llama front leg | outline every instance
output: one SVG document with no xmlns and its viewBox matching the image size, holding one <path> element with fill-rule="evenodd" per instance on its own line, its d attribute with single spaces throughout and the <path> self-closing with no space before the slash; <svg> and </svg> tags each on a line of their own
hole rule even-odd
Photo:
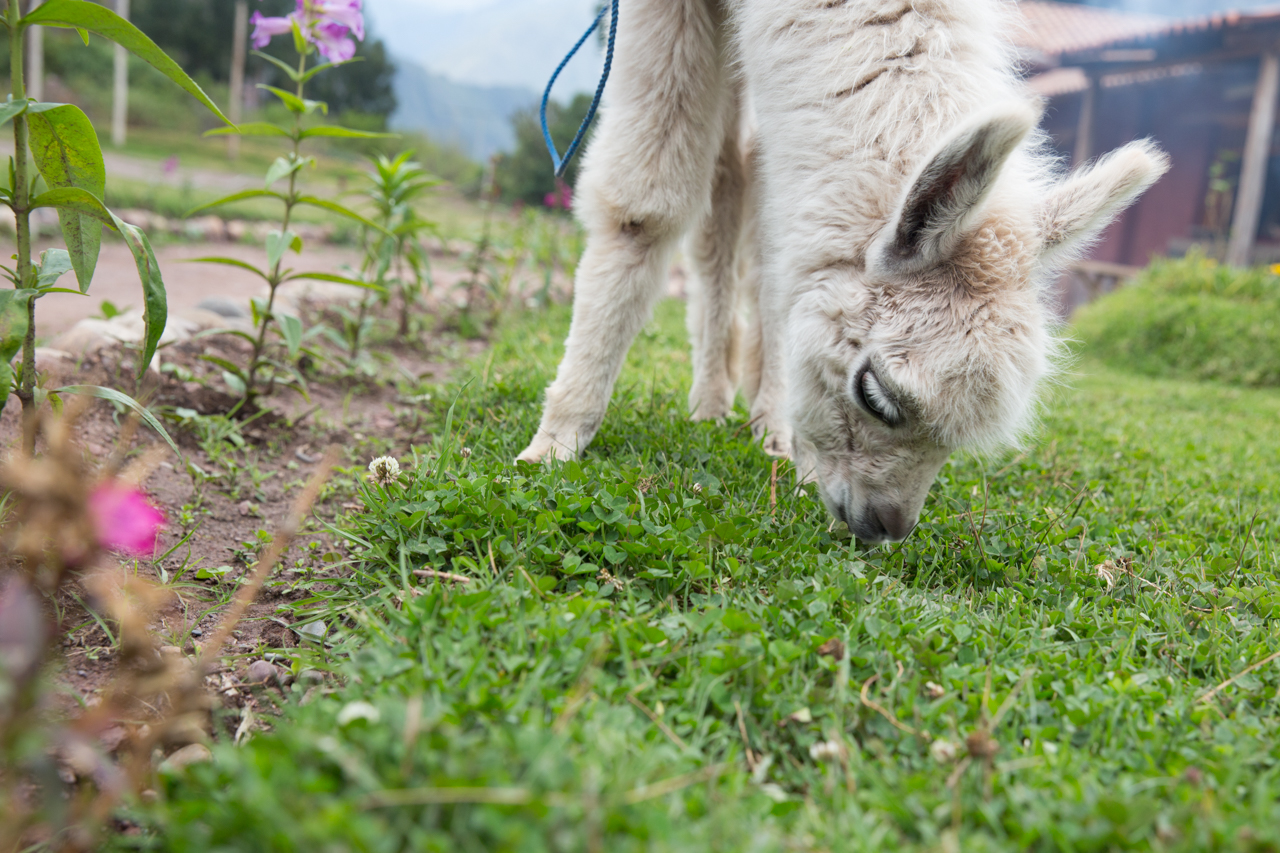
<svg viewBox="0 0 1280 853">
<path fill-rule="evenodd" d="M 592 234 L 579 267 L 572 324 L 556 379 L 547 390 L 543 416 L 536 437 L 517 459 L 534 462 L 549 458 L 572 459 L 591 442 L 602 423 L 617 378 L 632 340 L 647 320 L 658 295 L 675 240 L 671 237 L 655 240 L 621 229 L 614 232 Z"/>
<path fill-rule="evenodd" d="M 525 461 L 573 458 L 590 443 L 601 425 L 628 348 L 658 299 L 672 250 L 690 223 L 701 219 L 710 207 L 711 185 L 728 101 L 722 53 L 722 11 L 717 0 L 635 0 L 627 5 L 626 26 L 619 26 L 614 79 L 597 134 L 587 151 L 577 193 L 578 212 L 589 236 L 575 284 L 574 315 L 558 374 L 548 390 L 538 433 L 518 458 Z"/>
<path fill-rule="evenodd" d="M 688 326 L 693 358 L 693 382 L 689 397 L 690 414 L 693 420 L 721 420 L 732 411 L 740 372 L 739 351 L 741 332 L 737 315 L 737 251 L 741 240 L 746 190 L 746 176 L 739 141 L 739 116 L 735 105 L 726 114 L 724 137 L 713 180 L 710 211 L 694 231 L 689 247 L 695 273 L 689 290 Z"/>
<path fill-rule="evenodd" d="M 765 452 L 773 456 L 788 457 L 792 452 L 791 430 L 786 417 L 786 389 L 784 367 L 784 341 L 786 318 L 786 307 L 766 281 L 760 286 L 753 353 L 758 371 L 758 382 L 750 410 L 753 437 L 762 441 Z M 761 268 L 761 276 L 768 272 Z"/>
</svg>

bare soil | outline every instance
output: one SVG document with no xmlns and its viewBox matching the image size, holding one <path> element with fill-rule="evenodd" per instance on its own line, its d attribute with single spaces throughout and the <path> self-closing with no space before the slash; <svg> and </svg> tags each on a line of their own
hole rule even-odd
<svg viewBox="0 0 1280 853">
<path fill-rule="evenodd" d="M 264 401 L 264 410 L 237 413 L 243 449 L 201 443 L 197 428 L 168 418 L 165 423 L 183 455 L 169 454 L 144 482 L 144 489 L 169 517 L 154 560 L 137 561 L 137 571 L 145 578 L 167 584 L 173 594 L 152 625 L 162 643 L 193 653 L 217 624 L 240 579 L 247 574 L 329 445 L 343 450 L 335 489 L 313 510 L 313 521 L 290 549 L 226 650 L 235 673 L 270 650 L 299 646 L 287 606 L 323 589 L 324 579 L 343 571 L 344 544 L 323 530 L 320 520 L 331 522 L 355 508 L 354 483 L 372 457 L 386 452 L 404 459 L 410 448 L 431 444 L 421 413 L 401 399 L 393 378 L 410 376 L 433 382 L 444 382 L 459 364 L 482 353 L 485 343 L 433 332 L 418 341 L 390 343 L 373 349 L 380 365 L 379 376 L 357 378 L 321 373 L 309 383 L 309 400 L 285 391 Z M 166 349 L 164 362 L 182 376 L 149 374 L 140 391 L 135 384 L 131 352 L 112 348 L 74 362 L 57 360 L 41 365 L 45 388 L 75 383 L 109 386 L 136 395 L 156 411 L 190 410 L 205 415 L 226 415 L 238 402 L 221 384 L 219 369 L 200 358 L 208 353 L 243 364 L 247 359 L 247 344 L 224 334 L 180 343 Z M 65 664 L 60 678 L 70 701 L 90 702 L 112 676 L 115 654 L 110 637 L 93 614 L 90 594 L 77 583 L 58 605 L 63 613 Z M 107 401 L 93 400 L 75 428 L 88 465 L 100 464 L 118 447 L 128 417 Z M 20 444 L 20 412 L 16 401 L 0 414 L 0 447 L 12 454 Z M 127 443 L 133 455 L 163 442 L 143 425 Z"/>
</svg>

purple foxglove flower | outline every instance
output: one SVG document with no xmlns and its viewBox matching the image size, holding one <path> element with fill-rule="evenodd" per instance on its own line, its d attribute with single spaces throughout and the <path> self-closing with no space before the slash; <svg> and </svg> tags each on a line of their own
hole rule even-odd
<svg viewBox="0 0 1280 853">
<path fill-rule="evenodd" d="M 308 35 L 308 40 L 315 44 L 319 52 L 331 62 L 344 62 L 353 58 L 357 50 L 355 41 L 348 37 L 350 30 L 346 27 L 339 24 L 324 22 L 314 27 Z"/>
<path fill-rule="evenodd" d="M 116 482 L 106 482 L 94 489 L 88 500 L 88 511 L 93 521 L 99 544 L 103 548 L 137 557 L 154 555 L 160 529 L 165 525 L 165 515 L 150 503 L 145 494 L 136 487 Z"/>
<path fill-rule="evenodd" d="M 321 24 L 332 23 L 345 27 L 359 40 L 363 41 L 365 37 L 365 30 L 362 9 L 363 0 L 304 0 L 313 14 L 317 16 Z"/>
<path fill-rule="evenodd" d="M 251 19 L 254 29 L 252 35 L 252 44 L 255 49 L 261 49 L 266 47 L 273 37 L 291 32 L 292 26 L 292 16 L 286 17 L 264 17 L 261 12 L 255 11 Z"/>
</svg>

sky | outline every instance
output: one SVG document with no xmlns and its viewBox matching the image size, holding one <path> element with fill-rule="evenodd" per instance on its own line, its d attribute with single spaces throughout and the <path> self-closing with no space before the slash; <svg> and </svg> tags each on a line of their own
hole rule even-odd
<svg viewBox="0 0 1280 853">
<path fill-rule="evenodd" d="M 556 66 L 593 20 L 596 0 L 366 0 L 365 6 L 377 35 L 384 39 L 393 54 L 461 82 L 483 85 L 519 86 L 541 93 Z M 556 89 L 556 98 L 565 99 L 577 91 L 594 89 L 602 64 L 600 49 L 593 38 L 561 76 Z"/>
</svg>

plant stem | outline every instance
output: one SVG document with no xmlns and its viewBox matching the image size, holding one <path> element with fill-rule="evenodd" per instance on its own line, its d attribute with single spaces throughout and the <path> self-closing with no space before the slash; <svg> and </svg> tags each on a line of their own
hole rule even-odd
<svg viewBox="0 0 1280 853">
<path fill-rule="evenodd" d="M 247 400 L 252 400 L 257 394 L 257 375 L 261 362 L 261 357 L 266 345 L 266 338 L 274 318 L 273 311 L 278 289 L 281 283 L 281 272 L 283 261 L 283 254 L 270 272 L 268 283 L 269 290 L 268 301 L 263 313 L 255 342 L 246 383 L 245 395 Z M 286 234 L 291 223 L 292 212 L 297 203 L 297 175 L 300 170 L 296 169 L 289 175 L 289 189 L 285 202 L 285 210 L 281 227 L 281 235 Z M 297 163 L 300 152 L 302 114 L 295 114 L 292 152 L 293 162 Z M 298 72 L 300 77 L 306 70 L 306 53 L 300 57 Z M 297 97 L 303 99 L 304 85 L 300 80 L 297 85 Z"/>
<path fill-rule="evenodd" d="M 15 185 L 12 189 L 17 248 L 17 273 L 20 288 L 30 288 L 34 285 L 33 276 L 29 199 L 28 146 L 28 125 L 26 113 L 13 118 Z M 23 347 L 21 381 L 15 393 L 23 404 L 24 436 L 23 440 L 24 452 L 29 456 L 34 454 L 36 404 L 34 390 L 36 374 L 35 363 L 35 298 L 27 302 L 28 325 Z M 10 0 L 6 12 L 10 39 L 12 96 L 15 101 L 27 100 L 24 78 L 24 41 L 25 29 L 19 26 L 21 15 L 18 0 Z"/>
</svg>

